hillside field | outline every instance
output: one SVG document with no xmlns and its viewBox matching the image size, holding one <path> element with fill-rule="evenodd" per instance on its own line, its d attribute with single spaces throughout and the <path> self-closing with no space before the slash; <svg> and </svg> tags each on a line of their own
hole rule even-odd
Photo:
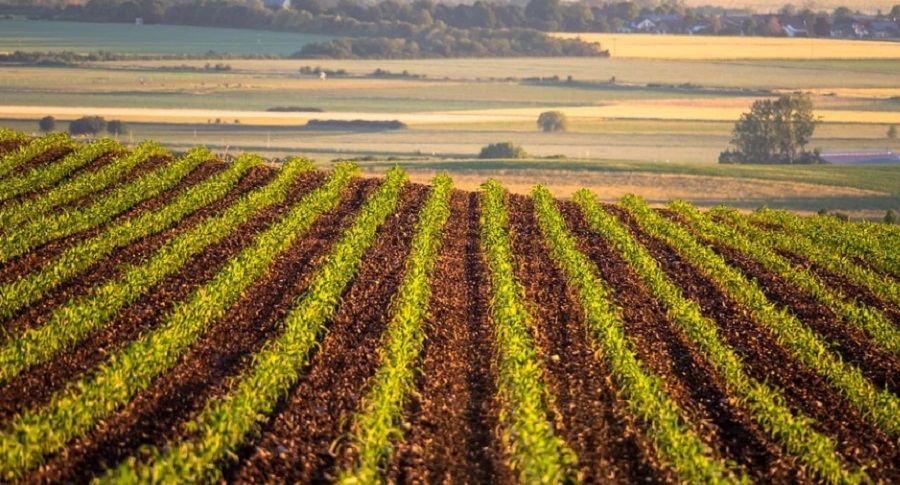
<svg viewBox="0 0 900 485">
<path fill-rule="evenodd" d="M 721 206 L 705 212 L 678 200 L 655 208 L 635 194 L 604 203 L 602 185 L 559 200 L 542 185 L 515 195 L 494 179 L 466 192 L 444 173 L 417 184 L 398 166 L 364 178 L 356 165 L 342 161 L 319 171 L 306 159 L 282 160 L 278 168 L 249 153 L 224 161 L 202 146 L 177 157 L 151 140 L 130 148 L 108 138 L 81 144 L 58 132 L 34 139 L 4 128 L 0 140 L 0 480 L 18 483 L 334 482 L 603 483 L 859 483 L 900 481 L 900 225 L 844 222 L 833 216 L 799 217 L 789 212 L 765 209 L 746 214 Z"/>
</svg>

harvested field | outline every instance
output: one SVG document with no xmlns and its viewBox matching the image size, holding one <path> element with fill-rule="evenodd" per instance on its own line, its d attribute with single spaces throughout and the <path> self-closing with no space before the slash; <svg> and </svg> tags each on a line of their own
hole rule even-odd
<svg viewBox="0 0 900 485">
<path fill-rule="evenodd" d="M 362 178 L 350 163 L 322 172 L 300 159 L 275 169 L 249 154 L 224 163 L 197 151 L 178 158 L 150 150 L 116 176 L 40 215 L 18 220 L 12 213 L 73 180 L 119 163 L 128 152 L 97 158 L 48 187 L 24 190 L 0 206 L 9 223 L 0 236 L 0 482 L 25 483 L 158 482 L 300 483 L 389 481 L 399 483 L 678 482 L 839 483 L 900 481 L 900 334 L 896 260 L 884 253 L 893 236 L 854 237 L 869 227 L 849 225 L 809 247 L 824 247 L 825 257 L 807 247 L 804 225 L 823 222 L 798 216 L 790 225 L 723 211 L 704 213 L 679 202 L 657 210 L 632 195 L 608 205 L 582 190 L 570 201 L 556 201 L 540 186 L 529 196 L 511 194 L 494 181 L 477 191 L 454 190 L 447 176 L 421 185 L 395 167 L 383 178 Z M 74 147 L 60 145 L 22 162 L 11 177 L 53 164 Z M 54 230 L 51 236 L 34 232 L 34 217 Z M 796 246 L 780 247 L 777 234 L 791 234 Z M 826 258 L 829 250 L 848 256 L 842 265 Z"/>
</svg>

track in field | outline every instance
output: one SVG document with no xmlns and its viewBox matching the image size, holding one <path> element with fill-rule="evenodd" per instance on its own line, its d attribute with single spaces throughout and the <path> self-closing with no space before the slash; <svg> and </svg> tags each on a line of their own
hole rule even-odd
<svg viewBox="0 0 900 485">
<path fill-rule="evenodd" d="M 653 209 L 653 222 L 632 202 L 599 206 L 622 233 L 600 231 L 581 199 L 540 206 L 536 197 L 506 194 L 501 208 L 485 207 L 485 192 L 465 192 L 409 183 L 398 169 L 382 179 L 340 179 L 350 165 L 323 172 L 296 164 L 290 173 L 244 158 L 246 170 L 212 159 L 200 162 L 156 195 L 119 207 L 91 227 L 42 243 L 0 264 L 0 296 L 39 276 L 83 244 L 110 244 L 116 234 L 133 234 L 71 274 L 66 273 L 26 304 L 0 297 L 0 481 L 14 483 L 82 483 L 158 471 L 163 476 L 240 483 L 368 481 L 374 478 L 399 483 L 509 483 L 534 481 L 538 470 L 566 481 L 597 483 L 676 483 L 687 479 L 789 483 L 900 481 L 900 436 L 890 413 L 900 413 L 900 358 L 892 344 L 900 331 L 900 269 L 876 255 L 898 237 L 888 229 L 855 244 L 868 252 L 833 247 L 870 276 L 844 273 L 798 248 L 771 250 L 840 299 L 881 314 L 890 327 L 876 339 L 868 326 L 824 303 L 823 297 L 803 291 L 738 247 L 708 239 L 704 228 L 678 213 L 678 208 Z M 840 372 L 861 378 L 844 385 L 805 358 L 802 350 L 779 336 L 740 291 L 660 230 L 684 231 L 776 309 L 807 330 L 841 366 Z M 518 317 L 534 354 L 503 355 L 510 334 L 498 322 L 511 303 L 501 298 L 487 253 L 495 243 L 484 232 L 488 219 L 505 220 L 515 297 L 527 311 Z M 39 216 L 54 224 L 91 216 L 103 201 L 141 185 L 177 162 L 180 158 L 156 153 L 107 184 Z M 687 333 L 669 300 L 659 299 L 648 273 L 669 282 L 738 359 L 741 376 L 725 375 L 695 335 Z M 129 390 L 106 408 L 92 407 L 78 396 L 100 388 L 131 347 L 153 341 L 164 353 L 147 353 L 146 360 L 168 359 L 144 379 L 121 382 Z M 221 302 L 221 313 L 188 335 L 167 330 L 173 314 L 216 304 L 205 300 L 228 271 L 240 277 L 236 261 L 262 265 L 245 289 Z M 735 387 L 736 379 L 750 379 L 776 395 L 779 408 L 803 424 L 800 440 L 824 439 L 826 462 L 813 462 L 767 420 L 774 408 L 759 408 Z M 24 157 L 31 140 L 0 130 L 0 157 L 22 157 L 0 181 L 56 170 L 77 145 L 58 145 Z M 283 354 L 277 362 L 292 362 L 276 393 L 244 405 L 234 400 L 266 356 L 293 339 L 305 339 L 303 355 Z M 546 222 L 555 213 L 592 279 L 604 288 L 602 301 L 585 302 Z M 63 173 L 54 186 L 31 189 L 0 204 L 0 211 L 26 206 L 51 191 L 128 157 L 125 148 Z M 414 345 L 416 331 L 425 337 L 413 357 L 411 379 L 385 373 L 392 334 Z M 210 413 L 222 405 L 251 420 L 222 447 L 201 448 L 199 442 L 219 443 Z M 389 445 L 374 456 L 365 451 L 366 416 L 394 406 L 397 414 L 382 419 Z M 424 242 L 418 239 L 440 206 L 448 211 L 435 236 L 436 249 L 416 277 L 410 269 Z M 101 304 L 128 280 L 134 293 L 95 321 L 73 313 L 80 301 Z M 313 324 L 313 298 L 338 274 L 347 282 L 331 290 L 320 331 Z M 269 253 L 259 249 L 268 236 L 298 216 L 309 220 Z M 560 448 L 518 442 L 529 430 L 517 427 L 532 418 Z M 659 386 L 636 388 L 621 358 L 629 355 Z M 154 229 L 133 227 L 142 216 L 170 214 L 177 204 L 190 204 L 171 221 Z M 424 317 L 404 321 L 399 313 L 403 297 L 428 307 Z M 226 180 L 228 190 L 195 202 L 185 194 Z M 648 260 L 639 269 L 625 252 L 621 237 L 634 241 Z M 22 346 L 31 335 L 63 342 L 47 352 Z M 519 369 L 536 368 L 537 388 L 516 389 Z M 882 393 L 879 401 L 869 404 L 852 396 L 851 384 Z M 707 220 L 738 240 L 742 230 L 721 216 Z M 645 415 L 637 403 L 649 395 L 669 408 Z M 597 333 L 587 320 L 603 308 L 610 333 Z M 0 246 L 8 244 L 25 222 L 0 227 Z M 794 234 L 774 220 L 752 222 L 763 231 Z M 190 342 L 168 357 L 163 334 Z M 132 276 L 141 269 L 163 271 L 167 273 L 146 284 Z M 372 401 L 376 388 L 390 389 L 395 401 Z M 622 348 L 604 352 L 615 331 L 624 337 Z M 870 229 L 848 225 L 845 237 Z M 171 257 L 191 244 L 194 249 L 182 259 Z M 359 261 L 341 251 L 357 246 Z M 674 421 L 664 426 L 658 419 L 670 412 Z M 183 452 L 183 468 L 172 450 Z"/>
</svg>

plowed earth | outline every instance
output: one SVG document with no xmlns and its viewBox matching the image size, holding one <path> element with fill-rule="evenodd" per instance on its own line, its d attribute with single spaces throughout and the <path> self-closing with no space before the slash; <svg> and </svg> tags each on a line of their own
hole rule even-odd
<svg viewBox="0 0 900 485">
<path fill-rule="evenodd" d="M 490 278 L 482 250 L 480 194 L 454 190 L 432 281 L 424 350 L 417 364 L 416 388 L 405 404 L 402 440 L 395 440 L 392 459 L 383 470 L 388 481 L 399 483 L 516 483 L 519 478 L 502 443 L 497 390 L 497 352 L 490 312 Z M 195 418 L 209 400 L 225 395 L 250 368 L 253 355 L 282 332 L 284 319 L 381 180 L 353 179 L 336 208 L 323 214 L 275 260 L 218 322 L 213 323 L 170 371 L 159 376 L 133 399 L 25 477 L 20 483 L 87 483 L 133 455 L 139 463 L 152 460 L 152 448 L 165 449 L 171 442 L 194 437 L 185 424 Z M 427 186 L 406 184 L 397 210 L 380 229 L 357 274 L 343 291 L 342 298 L 308 364 L 275 409 L 230 460 L 222 464 L 223 481 L 237 483 L 329 483 L 356 458 L 348 433 L 380 363 L 377 351 L 390 316 L 390 303 L 402 281 L 419 214 L 430 192 Z M 661 462 L 647 422 L 635 417 L 601 346 L 587 328 L 578 294 L 556 263 L 535 219 L 532 198 L 511 195 L 507 199 L 515 276 L 522 282 L 533 319 L 531 332 L 540 354 L 543 373 L 554 399 L 549 417 L 557 433 L 578 456 L 577 473 L 587 483 L 678 483 L 677 470 Z M 759 483 L 810 483 L 802 465 L 752 419 L 699 349 L 678 328 L 609 239 L 590 229 L 579 207 L 571 202 L 557 203 L 581 251 L 587 255 L 622 313 L 625 333 L 644 369 L 658 376 L 690 426 L 715 453 Z M 874 482 L 900 483 L 900 447 L 824 379 L 802 363 L 714 281 L 662 240 L 650 236 L 624 208 L 605 205 L 649 251 L 668 278 L 714 322 L 723 340 L 741 356 L 747 374 L 777 389 L 794 412 L 814 418 L 816 430 L 832 438 L 842 458 L 854 469 L 864 468 Z M 322 171 L 299 175 L 285 201 L 259 212 L 218 243 L 209 246 L 68 351 L 0 386 L 0 428 L 24 411 L 36 409 L 135 340 L 159 327 L 172 308 L 201 286 L 327 177 Z M 248 172 L 228 195 L 179 220 L 173 227 L 120 248 L 0 324 L 0 344 L 27 329 L 46 324 L 53 310 L 101 284 L 118 279 L 127 266 L 144 263 L 169 240 L 233 206 L 240 197 L 273 181 L 277 170 L 258 166 Z M 856 365 L 877 388 L 900 393 L 900 359 L 876 347 L 871 339 L 739 252 L 714 244 L 711 248 L 758 283 L 772 303 L 786 308 L 830 343 L 844 361 Z M 170 203 L 180 193 L 222 171 L 226 165 L 209 160 L 171 189 L 136 205 L 100 227 L 51 242 L 0 267 L 0 283 L 40 269 L 67 248 L 110 227 Z M 793 255 L 791 260 L 818 273 L 826 284 L 885 312 L 899 324 L 900 309 Z M 140 165 L 110 187 L 58 210 L 82 207 L 171 161 L 171 157 L 156 157 Z M 108 155 L 78 170 L 87 174 L 113 159 Z M 30 167 L 64 155 L 59 151 Z M 662 214 L 682 223 L 673 213 Z"/>
</svg>

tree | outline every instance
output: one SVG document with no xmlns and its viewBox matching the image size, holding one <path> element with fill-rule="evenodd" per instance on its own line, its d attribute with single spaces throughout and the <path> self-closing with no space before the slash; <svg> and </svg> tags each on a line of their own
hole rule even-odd
<svg viewBox="0 0 900 485">
<path fill-rule="evenodd" d="M 479 155 L 479 159 L 515 159 L 526 158 L 529 156 L 522 147 L 510 142 L 498 143 L 490 144 L 485 147 L 483 147 Z"/>
<path fill-rule="evenodd" d="M 887 210 L 885 215 L 883 219 L 883 222 L 889 224 L 897 224 L 898 218 L 897 212 L 893 210 Z"/>
<path fill-rule="evenodd" d="M 103 117 L 95 116 L 86 116 L 88 117 L 83 117 L 71 122 L 69 126 L 69 132 L 74 135 L 81 135 L 90 134 L 95 136 L 106 128 L 106 122 Z"/>
<path fill-rule="evenodd" d="M 890 17 L 896 20 L 900 19 L 900 4 L 893 6 L 889 14 Z"/>
<path fill-rule="evenodd" d="M 115 136 L 125 133 L 128 129 L 127 124 L 120 120 L 112 120 L 108 122 L 106 128 L 108 133 Z"/>
<path fill-rule="evenodd" d="M 813 103 L 808 95 L 783 95 L 776 100 L 767 99 L 754 102 L 749 113 L 742 114 L 733 131 L 731 143 L 735 151 L 727 150 L 720 155 L 719 163 L 820 163 L 819 154 L 806 152 L 804 147 L 808 144 L 818 122 L 813 113 Z"/>
<path fill-rule="evenodd" d="M 844 6 L 840 6 L 835 9 L 833 13 L 835 20 L 845 20 L 853 18 L 853 11 L 849 8 Z"/>
<path fill-rule="evenodd" d="M 541 130 L 545 132 L 565 132 L 568 127 L 568 120 L 565 114 L 559 111 L 548 111 L 540 114 L 538 118 L 537 123 Z"/>
<path fill-rule="evenodd" d="M 55 131 L 56 127 L 56 119 L 52 116 L 47 116 L 40 119 L 39 124 L 40 131 L 47 133 Z"/>
<path fill-rule="evenodd" d="M 898 131 L 896 125 L 892 125 L 888 128 L 887 133 L 887 137 L 892 140 L 896 139 L 898 136 Z"/>
</svg>

